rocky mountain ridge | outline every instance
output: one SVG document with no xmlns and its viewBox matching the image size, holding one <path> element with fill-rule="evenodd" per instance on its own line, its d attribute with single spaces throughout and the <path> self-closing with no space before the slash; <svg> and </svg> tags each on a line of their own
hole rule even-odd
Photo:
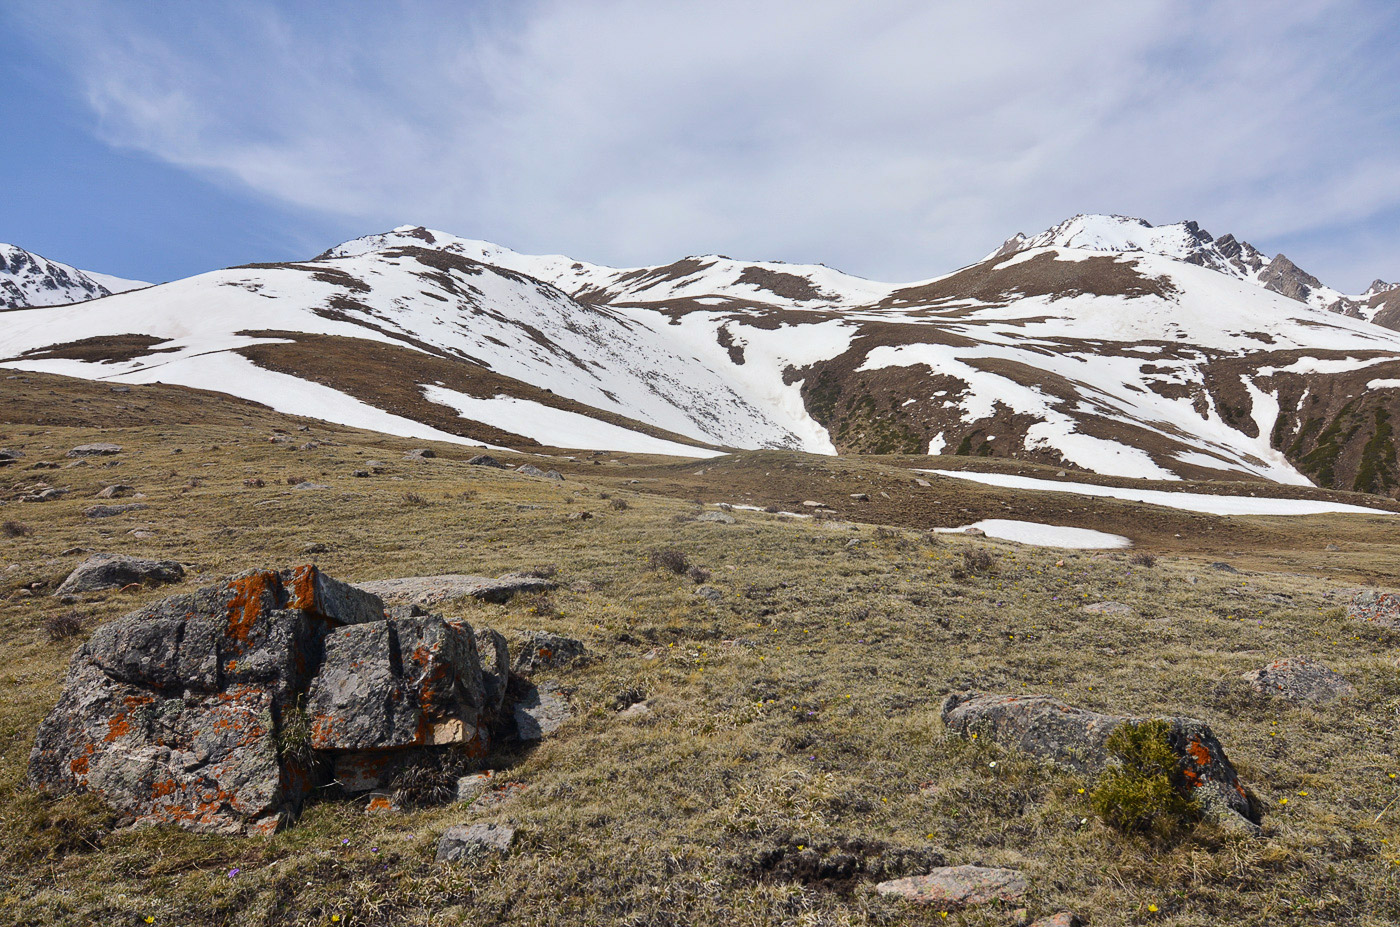
<svg viewBox="0 0 1400 927">
<path fill-rule="evenodd" d="M 12 316 L 0 328 L 0 364 L 122 382 L 163 382 L 223 390 L 286 411 L 408 436 L 495 446 L 591 448 L 705 457 L 721 448 L 783 447 L 825 453 L 959 454 L 1017 458 L 1112 475 L 1164 479 L 1258 479 L 1387 493 L 1400 486 L 1400 465 L 1389 422 L 1400 410 L 1400 335 L 1379 325 L 1400 289 L 1381 289 L 1352 311 L 1320 312 L 1324 288 L 1280 255 L 1271 260 L 1229 235 L 1216 239 L 1193 223 L 1154 227 L 1139 219 L 1080 216 L 1034 237 L 1017 236 L 987 258 L 952 273 L 904 285 L 863 280 L 822 266 L 740 261 L 709 254 L 650 268 L 607 268 L 556 255 L 535 256 L 413 225 L 344 243 L 309 261 L 231 268 L 104 301 Z"/>
<path fill-rule="evenodd" d="M 148 286 L 149 284 L 78 269 L 66 264 L 50 260 L 11 244 L 0 243 L 0 309 L 54 306 L 89 300 Z"/>
</svg>

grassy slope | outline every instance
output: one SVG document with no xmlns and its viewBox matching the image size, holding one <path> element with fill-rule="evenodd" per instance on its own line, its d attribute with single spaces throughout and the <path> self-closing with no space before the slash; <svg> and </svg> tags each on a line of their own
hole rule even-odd
<svg viewBox="0 0 1400 927">
<path fill-rule="evenodd" d="M 317 560 L 332 575 L 349 580 L 557 564 L 565 587 L 549 598 L 449 610 L 502 631 L 545 627 L 582 638 L 598 659 L 556 676 L 572 690 L 578 718 L 532 753 L 498 758 L 501 779 L 526 788 L 490 811 L 451 806 L 399 816 L 369 816 L 357 804 L 315 803 L 297 826 L 273 838 L 215 838 L 162 829 L 107 833 L 95 802 L 45 799 L 21 785 L 35 726 L 55 700 L 74 640 L 49 643 L 40 625 L 64 607 L 42 596 L 0 603 L 0 923 L 317 924 L 358 924 L 1009 923 L 1009 911 L 990 909 L 947 917 L 877 897 L 753 879 L 748 862 L 785 832 L 804 844 L 844 835 L 933 850 L 951 862 L 1019 866 L 1032 878 L 1031 914 L 1072 908 L 1103 924 L 1393 923 L 1400 918 L 1400 774 L 1398 634 L 1346 622 L 1335 587 L 1306 574 L 1330 565 L 1321 538 L 1352 546 L 1349 577 L 1393 578 L 1393 532 L 1373 519 L 1211 519 L 1189 535 L 1169 516 L 1114 504 L 1091 518 L 1136 509 L 1147 547 L 1183 544 L 1149 568 L 1121 557 L 1067 554 L 952 538 L 929 542 L 916 527 L 1006 512 L 1012 494 L 938 481 L 928 495 L 879 462 L 746 455 L 729 469 L 613 455 L 569 466 L 563 485 L 464 465 L 469 449 L 440 447 L 436 461 L 400 461 L 409 442 L 315 424 L 309 434 L 264 409 L 156 386 L 114 396 L 102 385 L 37 377 L 0 383 L 0 445 L 26 449 L 25 467 L 88 440 L 113 440 L 127 447 L 117 467 L 0 471 L 6 489 L 41 478 L 75 491 L 59 503 L 3 505 L 0 518 L 32 525 L 32 536 L 0 539 L 0 594 L 37 580 L 55 585 L 88 548 L 170 557 L 198 565 L 190 587 L 251 566 L 301 563 L 306 543 L 331 545 Z M 941 694 L 962 687 L 1046 693 L 1098 710 L 1192 715 L 1208 720 L 1267 809 L 1265 839 L 1239 839 L 1203 826 L 1182 843 L 1164 848 L 1112 832 L 1094 820 L 1078 778 L 981 744 L 947 738 L 937 717 Z M 1314 655 L 1355 682 L 1359 695 L 1346 705 L 1307 710 L 1246 698 L 1230 678 L 1291 653 Z M 739 512 L 736 526 L 692 522 L 689 498 L 728 493 L 786 507 L 809 497 L 847 507 L 846 491 L 890 491 L 894 529 Z M 508 821 L 521 827 L 521 846 L 508 860 L 444 869 L 430 863 L 437 834 L 465 820 Z M 665 545 L 710 570 L 725 598 L 706 604 L 688 579 L 646 570 L 646 552 Z M 94 522 L 81 515 L 102 482 L 120 480 L 145 491 L 151 510 Z M 101 596 L 79 607 L 89 627 L 166 593 Z M 1242 564 L 1289 564 L 1290 573 L 1223 574 L 1202 567 L 1235 546 Z M 963 551 L 980 546 L 998 555 L 992 575 L 954 579 Z M 612 707 L 632 689 L 646 693 L 657 713 L 640 721 L 619 720 Z M 1109 599 L 1134 605 L 1137 617 L 1083 615 L 1078 604 Z M 302 451 L 266 441 L 275 426 L 302 440 L 346 442 Z M 369 457 L 391 464 L 384 476 L 354 480 L 349 471 Z M 286 477 L 309 477 L 331 488 L 296 492 Z M 1280 538 L 1293 529 L 1309 538 L 1290 552 Z"/>
</svg>

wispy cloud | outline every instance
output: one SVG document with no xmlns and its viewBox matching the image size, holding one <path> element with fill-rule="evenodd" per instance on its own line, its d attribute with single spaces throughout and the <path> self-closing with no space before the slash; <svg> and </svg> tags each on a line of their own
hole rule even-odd
<svg viewBox="0 0 1400 927">
<path fill-rule="evenodd" d="M 163 5 L 49 3 L 13 6 L 19 24 L 63 62 L 89 102 L 103 138 L 307 209 L 353 217 L 369 230 L 411 220 L 529 250 L 559 251 L 612 264 L 649 263 L 699 251 L 824 262 L 870 276 L 903 279 L 927 276 L 976 258 L 1016 230 L 1033 231 L 1081 210 L 1132 213 L 1159 222 L 1193 217 L 1212 230 L 1289 244 L 1298 262 L 1347 286 L 1399 269 L 1400 235 L 1346 234 L 1400 208 L 1400 70 L 1392 59 L 1400 13 L 1383 2 L 1214 3 L 1152 0 L 1058 4 L 997 0 L 975 3 L 718 0 L 700 4 L 631 0 L 463 4 Z"/>
</svg>

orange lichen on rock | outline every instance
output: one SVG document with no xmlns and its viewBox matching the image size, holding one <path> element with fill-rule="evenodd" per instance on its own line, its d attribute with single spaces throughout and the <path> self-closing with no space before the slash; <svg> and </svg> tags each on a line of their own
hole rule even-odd
<svg viewBox="0 0 1400 927">
<path fill-rule="evenodd" d="M 274 571 L 257 571 L 231 581 L 228 588 L 232 594 L 228 602 L 228 624 L 226 633 L 229 638 L 246 643 L 250 632 L 263 612 L 265 598 L 268 592 L 280 586 L 280 577 Z"/>
</svg>

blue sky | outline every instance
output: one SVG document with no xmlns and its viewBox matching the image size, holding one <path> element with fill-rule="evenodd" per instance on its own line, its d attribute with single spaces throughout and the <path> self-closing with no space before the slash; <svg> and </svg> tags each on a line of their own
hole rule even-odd
<svg viewBox="0 0 1400 927">
<path fill-rule="evenodd" d="M 660 264 L 691 253 L 823 263 L 880 280 L 917 280 L 977 259 L 1016 231 L 1032 233 L 1079 212 L 1117 212 L 1164 223 L 1193 217 L 1214 234 L 1234 233 L 1270 253 L 1281 251 L 1330 284 L 1355 293 L 1376 277 L 1400 279 L 1400 3 L 1339 0 L 1218 4 L 1193 0 L 928 2 L 924 0 L 709 0 L 705 4 L 644 0 L 280 3 L 8 1 L 0 6 L 1 239 L 80 267 L 157 282 L 241 262 L 308 257 L 343 239 L 413 222 L 531 252 L 557 252 L 612 265 Z"/>
</svg>

